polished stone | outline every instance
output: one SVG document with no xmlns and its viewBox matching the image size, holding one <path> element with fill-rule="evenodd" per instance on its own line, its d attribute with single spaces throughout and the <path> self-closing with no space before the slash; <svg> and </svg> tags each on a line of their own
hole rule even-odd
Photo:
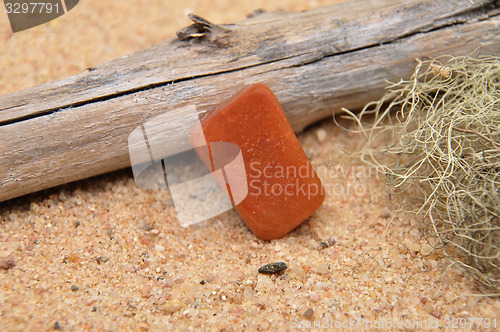
<svg viewBox="0 0 500 332">
<path fill-rule="evenodd" d="M 200 121 L 207 142 L 229 142 L 237 144 L 241 150 L 247 179 L 245 188 L 248 192 L 245 198 L 235 206 L 243 220 L 258 237 L 265 240 L 280 238 L 310 217 L 324 201 L 324 190 L 320 180 L 300 145 L 278 100 L 271 90 L 263 84 L 254 84 L 247 87 L 220 105 Z M 229 192 L 236 187 L 227 185 Z"/>
</svg>

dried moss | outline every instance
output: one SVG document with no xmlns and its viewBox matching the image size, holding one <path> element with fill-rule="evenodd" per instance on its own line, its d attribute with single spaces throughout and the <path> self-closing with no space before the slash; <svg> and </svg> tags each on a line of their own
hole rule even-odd
<svg viewBox="0 0 500 332">
<path fill-rule="evenodd" d="M 402 209 L 415 214 L 424 224 L 425 234 L 430 243 L 441 248 L 448 257 L 472 274 L 485 285 L 500 290 L 500 57 L 448 57 L 419 62 L 411 79 L 390 85 L 387 93 L 381 100 L 368 104 L 358 115 L 346 110 L 347 117 L 355 121 L 359 130 L 366 138 L 366 144 L 361 154 L 362 159 L 386 175 L 390 186 L 397 193 L 405 193 L 413 199 L 413 204 Z"/>
</svg>

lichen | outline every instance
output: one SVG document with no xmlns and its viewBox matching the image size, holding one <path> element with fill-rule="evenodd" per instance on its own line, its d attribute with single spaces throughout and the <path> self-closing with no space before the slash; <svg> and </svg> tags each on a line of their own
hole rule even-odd
<svg viewBox="0 0 500 332">
<path fill-rule="evenodd" d="M 360 154 L 362 159 L 387 176 L 388 185 L 394 193 L 405 194 L 412 204 L 404 204 L 402 211 L 413 213 L 422 224 L 425 236 L 434 247 L 438 246 L 448 258 L 475 276 L 478 280 L 498 293 L 500 287 L 500 58 L 492 56 L 474 57 L 443 57 L 419 62 L 410 80 L 404 80 L 390 85 L 384 97 L 366 105 L 359 114 L 346 110 L 344 115 L 356 123 L 356 131 L 365 136 L 366 143 Z"/>
</svg>

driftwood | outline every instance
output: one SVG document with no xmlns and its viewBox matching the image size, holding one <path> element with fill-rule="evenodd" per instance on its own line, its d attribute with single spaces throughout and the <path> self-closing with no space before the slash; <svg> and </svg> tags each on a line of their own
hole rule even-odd
<svg viewBox="0 0 500 332">
<path fill-rule="evenodd" d="M 265 82 L 276 94 L 296 132 L 316 121 L 329 116 L 343 107 L 356 109 L 382 95 L 387 80 L 395 81 L 409 77 L 416 63 L 415 59 L 449 54 L 458 55 L 470 54 L 482 44 L 481 53 L 498 54 L 500 47 L 500 1 L 462 0 L 435 1 L 431 0 L 388 1 L 378 0 L 348 2 L 330 7 L 295 13 L 258 13 L 241 23 L 217 26 L 196 16 L 191 17 L 195 23 L 178 33 L 178 38 L 87 70 L 79 75 L 6 95 L 0 97 L 0 201 L 54 186 L 130 166 L 127 144 L 127 137 L 135 127 L 162 113 L 188 105 L 195 105 L 200 113 L 213 109 L 217 104 L 248 83 Z"/>
</svg>

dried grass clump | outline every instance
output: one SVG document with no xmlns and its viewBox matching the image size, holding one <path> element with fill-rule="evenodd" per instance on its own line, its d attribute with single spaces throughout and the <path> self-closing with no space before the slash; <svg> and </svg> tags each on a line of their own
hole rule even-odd
<svg viewBox="0 0 500 332">
<path fill-rule="evenodd" d="M 411 79 L 391 85 L 386 95 L 381 100 L 368 104 L 358 115 L 346 110 L 347 116 L 358 124 L 359 130 L 367 139 L 361 158 L 387 176 L 390 187 L 397 193 L 412 193 L 408 198 L 416 199 L 417 205 L 402 208 L 416 214 L 418 219 L 423 221 L 425 234 L 430 243 L 443 249 L 445 255 L 471 273 L 484 284 L 500 292 L 500 57 L 449 57 L 419 62 Z"/>
</svg>

